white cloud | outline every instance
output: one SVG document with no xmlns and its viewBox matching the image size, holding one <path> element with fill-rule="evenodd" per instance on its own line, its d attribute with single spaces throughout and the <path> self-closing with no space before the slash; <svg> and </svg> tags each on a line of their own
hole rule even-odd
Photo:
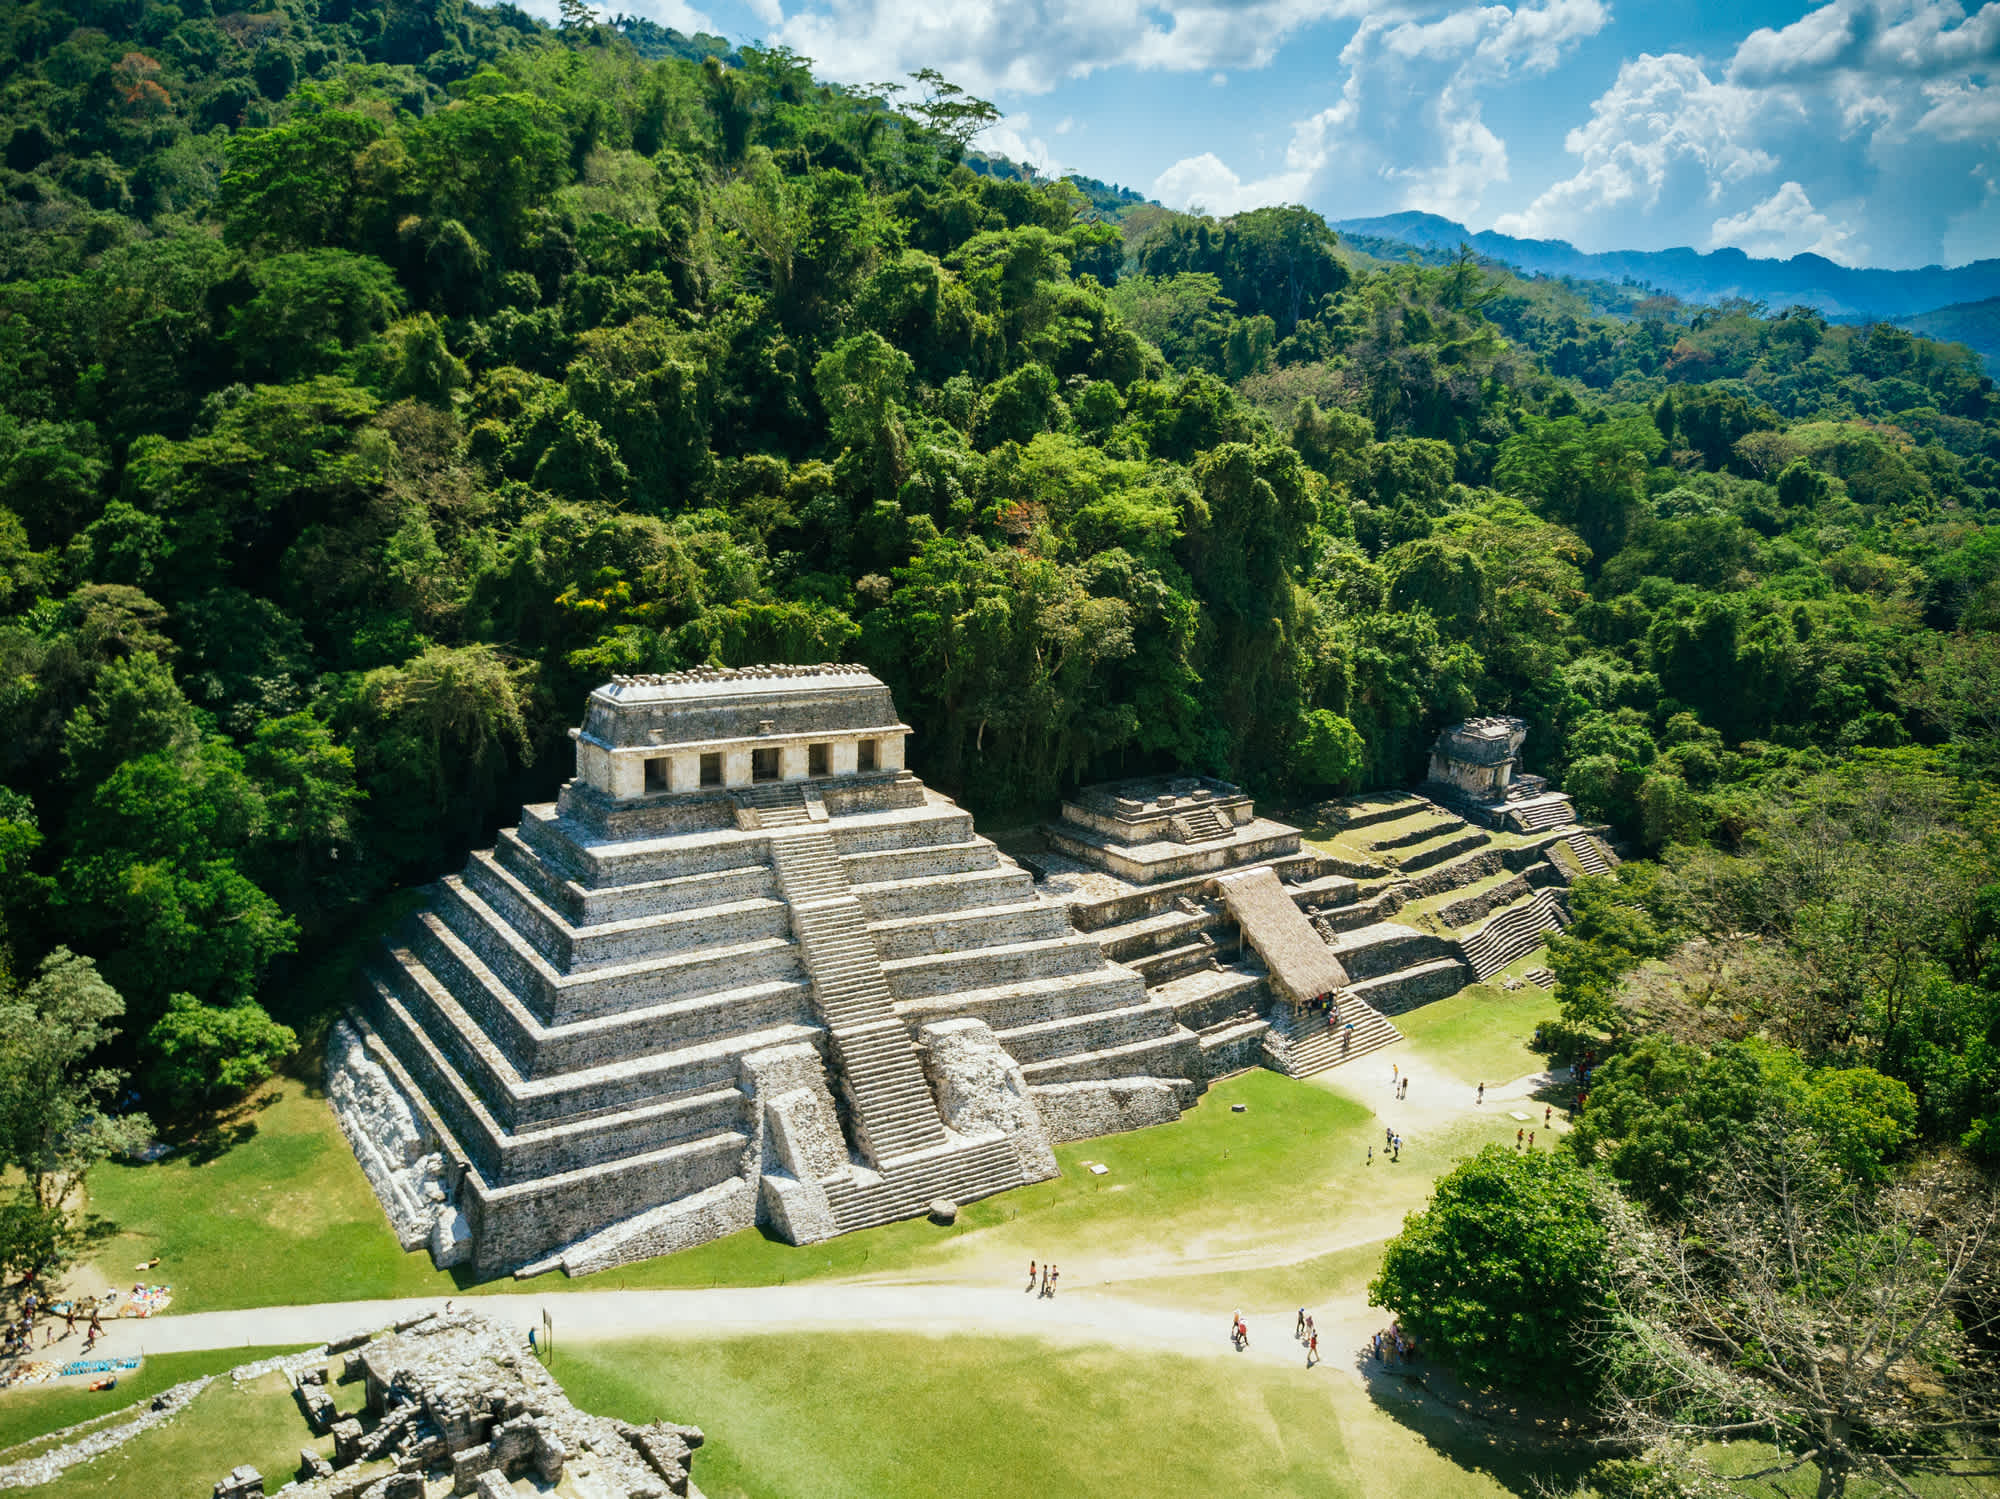
<svg viewBox="0 0 2000 1499">
<path fill-rule="evenodd" d="M 1796 181 L 1785 181 L 1776 193 L 1738 214 L 1715 219 L 1710 229 L 1710 246 L 1733 246 L 1756 258 L 1785 258 L 1808 252 L 1850 264 L 1853 256 L 1842 247 L 1852 236 L 1849 230 L 1834 225 L 1827 215 L 1816 210 L 1802 186 Z"/>
<path fill-rule="evenodd" d="M 1300 201 L 1310 176 L 1300 172 L 1283 173 L 1246 183 L 1212 152 L 1178 161 L 1160 175 L 1153 185 L 1153 195 L 1168 206 L 1220 217 L 1257 207 Z"/>
<path fill-rule="evenodd" d="M 1295 122 L 1283 169 L 1248 182 L 1210 151 L 1175 163 L 1154 186 L 1165 203 L 1199 202 L 1218 213 L 1270 202 L 1305 201 L 1342 216 L 1412 208 L 1463 218 L 1475 212 L 1489 189 L 1510 176 L 1506 145 L 1483 119 L 1482 94 L 1519 74 L 1546 72 L 1566 48 L 1603 28 L 1610 15 L 1601 0 L 1543 0 L 1542 4 L 1472 6 L 1423 20 L 1379 10 L 1360 25 L 1339 56 L 1346 73 L 1338 101 Z"/>
<path fill-rule="evenodd" d="M 1969 15 L 1948 0 L 1830 0 L 1786 27 L 1750 32 L 1719 72 L 1682 53 L 1631 58 L 1565 142 L 1576 170 L 1543 190 L 1528 207 L 1495 223 L 1503 232 L 1570 237 L 1590 248 L 1669 242 L 1768 246 L 1764 254 L 1804 250 L 1851 259 L 1866 253 L 1883 264 L 1917 264 L 1938 258 L 1948 237 L 1963 243 L 1966 224 L 1978 222 L 2000 146 L 2000 91 L 1986 86 L 1986 75 L 2000 60 L 2000 2 Z"/>
<path fill-rule="evenodd" d="M 1006 116 L 985 131 L 976 142 L 978 149 L 1003 156 L 1033 166 L 1037 172 L 1046 177 L 1058 176 L 1067 169 L 1042 137 L 1033 132 L 1031 118 L 1025 111 Z M 1070 122 L 1065 118 L 1051 133 L 1060 135 L 1066 132 Z"/>
<path fill-rule="evenodd" d="M 1694 57 L 1644 54 L 1624 64 L 1610 89 L 1593 103 L 1591 119 L 1567 133 L 1566 150 L 1582 160 L 1574 176 L 1549 186 L 1523 212 L 1501 216 L 1495 225 L 1501 232 L 1541 237 L 1574 236 L 1607 210 L 1635 210 L 1644 217 L 1665 205 L 1671 209 L 1718 203 L 1724 188 L 1769 173 L 1778 163 L 1759 143 L 1765 124 L 1758 95 L 1734 85 L 1712 81 Z"/>
<path fill-rule="evenodd" d="M 1121 65 L 1172 71 L 1202 72 L 1267 65 L 1288 38 L 1307 25 L 1383 9 L 1369 0 L 1050 0 L 983 0 L 979 3 L 940 4 L 933 0 L 806 0 L 772 28 L 772 38 L 813 58 L 817 73 L 846 81 L 867 81 L 931 65 L 975 93 L 1042 93 L 1062 82 Z M 1391 0 L 1390 11 L 1402 14 L 1410 0 Z"/>
</svg>

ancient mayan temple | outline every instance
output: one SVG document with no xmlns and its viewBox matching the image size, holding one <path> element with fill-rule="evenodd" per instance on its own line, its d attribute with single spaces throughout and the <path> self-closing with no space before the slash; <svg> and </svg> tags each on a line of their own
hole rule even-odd
<svg viewBox="0 0 2000 1499">
<path fill-rule="evenodd" d="M 687 1246 L 755 1224 L 803 1243 L 1054 1175 L 1052 1142 L 1176 1117 L 1206 1082 L 1202 1045 L 1132 970 L 1114 963 L 953 805 L 904 770 L 905 726 L 885 686 L 857 666 L 716 669 L 615 680 L 592 693 L 576 743 L 576 778 L 441 885 L 367 970 L 359 1012 L 330 1047 L 329 1090 L 344 1127 L 404 1242 L 481 1275 L 562 1267 L 578 1273 Z"/>
</svg>

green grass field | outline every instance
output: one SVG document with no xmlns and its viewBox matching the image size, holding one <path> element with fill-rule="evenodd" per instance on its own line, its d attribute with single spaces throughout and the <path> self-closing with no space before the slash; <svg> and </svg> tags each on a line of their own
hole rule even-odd
<svg viewBox="0 0 2000 1499">
<path fill-rule="evenodd" d="M 1526 1490 L 1530 1469 L 1413 1412 L 1404 1417 L 1385 1411 L 1340 1369 L 1280 1369 L 1247 1362 L 1052 1346 L 1030 1340 L 855 1334 L 693 1341 L 580 1343 L 559 1357 L 557 1373 L 580 1406 L 633 1421 L 664 1418 L 700 1424 L 710 1440 L 695 1457 L 694 1478 L 711 1499 L 918 1499 L 923 1496 L 1119 1499 L 1169 1492 L 1208 1495 L 1468 1499 Z"/>
<path fill-rule="evenodd" d="M 453 1278 L 432 1268 L 427 1255 L 403 1253 L 326 1103 L 289 1078 L 273 1085 L 274 1102 L 244 1113 L 237 1127 L 242 1137 L 212 1157 L 193 1151 L 144 1167 L 107 1162 L 89 1178 L 90 1211 L 116 1228 L 89 1258 L 114 1285 L 140 1279 L 174 1286 L 176 1311 L 195 1311 L 389 1296 L 455 1293 Z M 133 1267 L 158 1255 L 162 1263 L 142 1273 Z"/>
<path fill-rule="evenodd" d="M 1396 1017 L 1396 1023 L 1414 1049 L 1470 1086 L 1483 1082 L 1491 1087 L 1547 1068 L 1547 1059 L 1526 1045 L 1539 1023 L 1557 1018 L 1558 1008 L 1552 992 L 1530 984 L 1509 992 L 1495 983 L 1474 985 L 1457 994 Z M 1542 958 L 1539 949 L 1508 969 L 1531 966 Z"/>
<path fill-rule="evenodd" d="M 116 1390 L 97 1392 L 72 1386 L 0 1392 L 0 1462 L 14 1462 L 29 1452 L 13 1450 L 51 1433 L 88 1420 L 106 1418 L 134 1407 L 176 1384 L 285 1352 L 287 1348 L 250 1348 L 149 1356 L 140 1369 L 122 1376 Z"/>
<path fill-rule="evenodd" d="M 96 1459 L 71 1469 L 53 1482 L 32 1490 L 41 1499 L 207 1499 L 216 1481 L 240 1463 L 258 1467 L 272 1492 L 297 1472 L 302 1446 L 331 1453 L 331 1437 L 313 1438 L 281 1374 L 272 1374 L 239 1387 L 224 1379 L 213 1384 L 176 1417 Z M 240 1350 L 228 1360 L 231 1365 L 245 1361 Z"/>
</svg>

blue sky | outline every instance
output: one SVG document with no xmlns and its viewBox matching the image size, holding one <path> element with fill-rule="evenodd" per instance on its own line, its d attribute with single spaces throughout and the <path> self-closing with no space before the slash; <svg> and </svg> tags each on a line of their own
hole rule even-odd
<svg viewBox="0 0 2000 1499">
<path fill-rule="evenodd" d="M 1303 202 L 1335 219 L 1418 208 L 1507 233 L 1567 239 L 1585 249 L 1736 246 L 1759 256 L 1813 251 L 1850 264 L 1906 266 L 2000 256 L 2000 0 L 1970 11 L 1951 0 L 1833 0 L 1827 4 L 1525 0 L 1520 5 L 1320 0 L 626 0 L 606 7 L 743 40 L 782 42 L 813 58 L 821 76 L 865 83 L 933 65 L 1006 111 L 982 147 L 1136 187 L 1173 205 L 1223 213 L 1268 202 Z M 532 0 L 528 7 L 552 15 L 555 0 Z"/>
</svg>

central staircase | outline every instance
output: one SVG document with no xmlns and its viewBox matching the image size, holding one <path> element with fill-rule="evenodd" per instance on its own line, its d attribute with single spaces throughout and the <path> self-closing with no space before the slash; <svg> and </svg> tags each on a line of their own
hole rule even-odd
<svg viewBox="0 0 2000 1499">
<path fill-rule="evenodd" d="M 826 1027 L 862 1151 L 879 1170 L 889 1159 L 944 1145 L 944 1129 L 903 1020 L 896 1014 L 874 941 L 861 906 L 850 887 L 831 836 L 823 826 L 802 822 L 772 829 L 771 847 L 778 883 L 789 906 L 794 933 L 810 979 L 815 1007 Z"/>
<path fill-rule="evenodd" d="M 1404 1039 L 1400 1031 L 1384 1016 L 1360 1001 L 1344 995 L 1339 1002 L 1340 1028 L 1329 1028 L 1322 1016 L 1294 1013 L 1289 1005 L 1278 1005 L 1272 1019 L 1267 1049 L 1282 1062 L 1286 1074 L 1301 1078 L 1330 1070 Z M 1344 1027 L 1351 1021 L 1354 1027 L 1350 1044 Z"/>
</svg>

